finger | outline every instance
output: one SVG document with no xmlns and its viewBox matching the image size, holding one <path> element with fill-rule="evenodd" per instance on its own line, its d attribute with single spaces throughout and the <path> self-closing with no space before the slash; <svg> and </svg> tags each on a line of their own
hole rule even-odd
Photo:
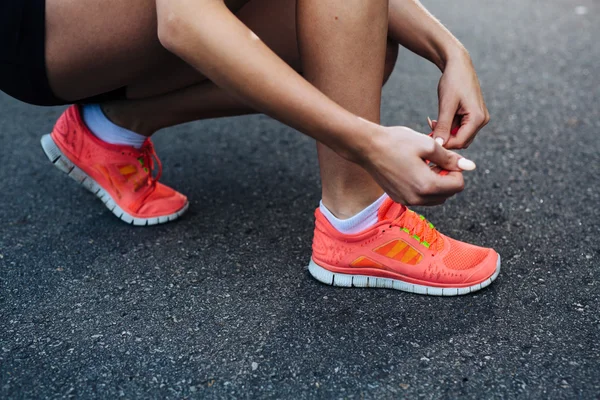
<svg viewBox="0 0 600 400">
<path fill-rule="evenodd" d="M 474 139 L 478 130 L 476 126 L 471 123 L 467 123 L 459 129 L 456 136 L 450 138 L 448 142 L 448 148 L 455 149 L 465 149 Z"/>
<path fill-rule="evenodd" d="M 432 131 L 428 136 L 433 138 L 434 136 L 434 132 L 436 124 L 437 126 L 437 121 L 435 120 L 432 121 L 428 116 L 428 124 Z M 438 143 L 438 144 L 442 146 L 444 145 L 444 139 L 439 137 L 434 140 Z"/>
<path fill-rule="evenodd" d="M 458 132 L 460 128 L 460 122 L 458 118 L 455 118 L 455 120 L 453 124 L 453 127 L 450 133 L 452 135 L 456 135 Z M 437 124 L 437 120 L 431 120 L 428 116 L 428 124 L 432 131 L 436 129 L 435 128 Z"/>
<path fill-rule="evenodd" d="M 444 204 L 448 198 L 447 196 L 428 196 L 421 198 L 419 202 L 414 204 L 407 204 L 410 206 L 434 206 Z"/>
<path fill-rule="evenodd" d="M 484 117 L 470 115 L 463 117 L 463 125 L 459 127 L 456 136 L 450 138 L 448 143 L 448 147 L 453 148 L 464 148 L 468 147 L 469 143 L 473 141 L 475 137 L 479 130 L 483 127 L 484 123 Z"/>
<path fill-rule="evenodd" d="M 471 160 L 467 159 L 456 153 L 448 150 L 438 145 L 436 145 L 435 151 L 430 155 L 428 157 L 429 161 L 440 167 L 442 170 L 453 171 L 471 171 L 476 169 L 476 164 Z"/>
<path fill-rule="evenodd" d="M 476 135 L 474 136 L 470 139 L 469 140 L 464 147 L 467 148 L 473 143 L 476 137 Z"/>
<path fill-rule="evenodd" d="M 437 174 L 441 174 L 446 175 L 449 171 L 443 169 L 436 165 L 430 165 L 430 170 L 435 173 Z"/>
<path fill-rule="evenodd" d="M 464 178 L 462 172 L 452 171 L 445 175 L 440 175 L 438 174 L 434 175 L 433 182 L 436 188 L 435 193 L 429 194 L 432 196 L 441 196 L 448 197 L 452 196 L 457 193 L 461 192 L 464 188 Z"/>
<path fill-rule="evenodd" d="M 472 171 L 476 169 L 476 164 L 471 160 L 464 158 L 462 158 L 458 160 L 458 167 L 463 171 Z"/>
<path fill-rule="evenodd" d="M 436 141 L 442 145 L 448 142 L 458 108 L 458 101 L 452 101 L 446 102 L 442 100 L 440 104 L 439 116 L 434 128 L 434 134 L 433 136 Z"/>
<path fill-rule="evenodd" d="M 451 134 L 451 137 L 457 135 L 458 132 L 460 128 L 462 120 L 462 117 L 459 115 L 455 115 L 455 116 L 450 134 Z"/>
<path fill-rule="evenodd" d="M 459 166 L 460 164 L 461 166 L 461 170 L 466 171 L 464 170 L 471 171 L 469 170 L 474 170 L 476 166 L 475 165 L 472 161 L 463 158 L 458 161 Z M 431 171 L 441 176 L 445 176 L 453 172 L 448 170 L 444 169 L 443 169 L 436 165 L 431 165 L 430 167 Z"/>
<path fill-rule="evenodd" d="M 423 174 L 419 189 L 416 191 L 417 197 L 410 203 L 413 205 L 425 205 L 440 204 L 448 198 L 463 190 L 464 188 L 464 180 L 461 172 L 451 172 L 445 176 L 437 175 L 431 171 L 427 174 Z"/>
<path fill-rule="evenodd" d="M 442 169 L 453 171 L 460 171 L 457 161 L 463 157 L 458 154 L 448 150 L 443 147 L 437 142 L 433 141 L 428 137 L 424 137 L 423 147 L 420 155 L 421 157 L 438 166 Z"/>
<path fill-rule="evenodd" d="M 437 121 L 435 120 L 431 120 L 428 116 L 428 123 L 432 131 L 428 136 L 432 137 L 433 139 L 435 131 L 434 133 L 434 131 L 436 124 L 437 126 Z M 459 126 L 454 126 L 451 131 L 450 133 L 450 137 L 449 142 L 451 142 L 452 136 L 457 134 L 458 130 L 459 130 Z M 444 146 L 444 143 L 443 138 L 438 137 L 434 140 L 439 144 L 447 148 L 451 148 L 453 147 Z M 456 124 L 456 120 L 455 118 L 455 122 Z"/>
</svg>

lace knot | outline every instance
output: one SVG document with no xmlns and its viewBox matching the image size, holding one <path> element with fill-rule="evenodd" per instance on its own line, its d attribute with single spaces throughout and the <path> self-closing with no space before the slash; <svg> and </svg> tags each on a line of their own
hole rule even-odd
<svg viewBox="0 0 600 400">
<path fill-rule="evenodd" d="M 392 221 L 392 225 L 400 227 L 401 230 L 405 232 L 418 241 L 427 248 L 437 249 L 436 244 L 438 244 L 439 234 L 432 223 L 428 222 L 425 217 L 412 211 L 407 209 L 404 213 Z"/>
</svg>

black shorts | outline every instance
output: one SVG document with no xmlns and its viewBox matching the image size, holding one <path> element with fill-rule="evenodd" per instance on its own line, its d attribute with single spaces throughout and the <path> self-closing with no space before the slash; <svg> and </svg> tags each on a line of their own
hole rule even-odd
<svg viewBox="0 0 600 400">
<path fill-rule="evenodd" d="M 30 104 L 45 106 L 63 105 L 71 103 L 56 97 L 50 88 L 46 69 L 45 52 L 45 0 L 0 0 L 0 90 L 17 99 Z M 83 103 L 92 103 L 115 99 L 121 99 L 125 97 L 125 87 L 116 91 L 77 101 Z"/>
</svg>

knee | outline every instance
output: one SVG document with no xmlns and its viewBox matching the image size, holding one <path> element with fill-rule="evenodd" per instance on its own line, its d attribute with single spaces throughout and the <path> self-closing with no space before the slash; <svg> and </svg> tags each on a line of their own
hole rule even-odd
<svg viewBox="0 0 600 400">
<path fill-rule="evenodd" d="M 181 12 L 181 1 L 157 0 L 157 21 L 158 39 L 162 46 L 169 51 L 176 54 L 183 39 L 182 35 L 185 31 L 185 25 L 187 24 L 187 20 Z"/>
<path fill-rule="evenodd" d="M 399 45 L 395 42 L 388 39 L 387 44 L 386 55 L 384 69 L 384 73 L 383 86 L 388 81 L 390 77 L 393 72 L 398 58 L 399 50 Z"/>
</svg>

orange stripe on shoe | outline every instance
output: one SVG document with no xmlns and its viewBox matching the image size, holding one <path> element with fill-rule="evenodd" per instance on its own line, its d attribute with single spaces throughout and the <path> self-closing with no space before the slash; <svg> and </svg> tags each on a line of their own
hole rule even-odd
<svg viewBox="0 0 600 400">
<path fill-rule="evenodd" d="M 408 244 L 401 240 L 399 240 L 392 250 L 391 250 L 386 254 L 386 257 L 391 258 L 395 258 L 396 254 L 402 253 L 402 255 L 408 246 Z"/>
<path fill-rule="evenodd" d="M 385 267 L 379 263 L 369 258 L 364 256 L 360 256 L 360 257 L 353 261 L 351 264 L 352 267 L 361 268 L 373 268 L 384 269 Z"/>
<path fill-rule="evenodd" d="M 414 258 L 408 261 L 407 264 L 412 265 L 416 265 L 422 261 L 423 257 L 421 254 L 417 254 Z"/>
<path fill-rule="evenodd" d="M 127 166 L 120 167 L 119 170 L 120 174 L 127 177 L 129 176 L 137 173 L 137 168 L 131 165 L 125 165 Z"/>
<path fill-rule="evenodd" d="M 392 241 L 387 243 L 373 250 L 375 252 L 382 255 L 387 255 L 394 247 L 399 241 L 398 240 L 394 240 Z"/>
<path fill-rule="evenodd" d="M 409 249 L 400 260 L 400 261 L 408 264 L 410 260 L 412 260 L 415 256 L 420 255 L 414 248 L 410 247 Z"/>
<path fill-rule="evenodd" d="M 393 257 L 391 257 L 392 259 L 400 261 L 404 258 L 407 253 L 411 248 L 411 247 L 407 245 L 402 251 L 398 253 Z"/>
</svg>

